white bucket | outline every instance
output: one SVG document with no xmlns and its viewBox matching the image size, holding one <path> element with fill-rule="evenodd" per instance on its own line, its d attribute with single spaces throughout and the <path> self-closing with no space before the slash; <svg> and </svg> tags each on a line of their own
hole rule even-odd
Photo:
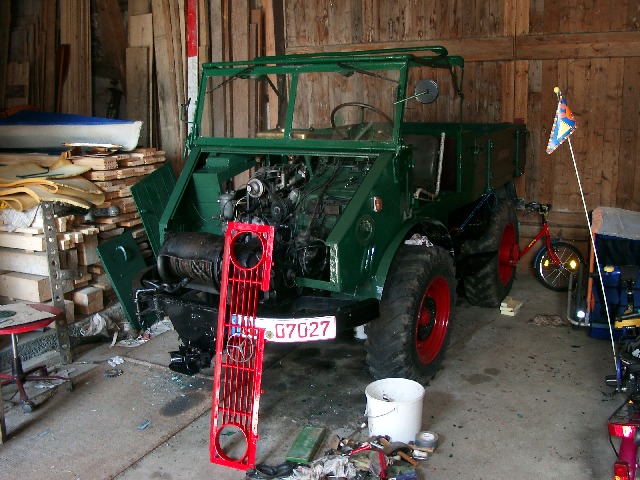
<svg viewBox="0 0 640 480">
<path fill-rule="evenodd" d="M 369 436 L 388 435 L 394 441 L 408 443 L 415 440 L 415 436 L 421 430 L 423 401 L 425 389 L 422 385 L 412 380 L 400 378 L 389 378 L 376 381 L 368 385 L 365 390 L 367 401 L 366 415 L 368 419 Z"/>
</svg>

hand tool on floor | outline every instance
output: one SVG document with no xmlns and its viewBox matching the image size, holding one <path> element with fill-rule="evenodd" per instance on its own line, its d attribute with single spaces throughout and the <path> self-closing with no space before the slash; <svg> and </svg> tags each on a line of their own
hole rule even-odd
<svg viewBox="0 0 640 480">
<path fill-rule="evenodd" d="M 349 454 L 350 457 L 358 453 L 365 451 L 373 450 L 378 452 L 378 457 L 380 465 L 381 471 L 379 477 L 381 480 L 385 480 L 388 478 L 387 471 L 387 460 L 385 455 L 379 445 L 369 442 L 367 442 L 359 447 L 352 450 Z"/>
<path fill-rule="evenodd" d="M 383 453 L 387 456 L 393 456 L 397 454 L 404 460 L 413 466 L 418 466 L 418 462 L 409 456 L 407 452 L 411 453 L 412 450 L 410 446 L 402 442 L 389 442 L 386 438 L 382 437 L 378 437 L 378 441 L 383 447 Z"/>
</svg>

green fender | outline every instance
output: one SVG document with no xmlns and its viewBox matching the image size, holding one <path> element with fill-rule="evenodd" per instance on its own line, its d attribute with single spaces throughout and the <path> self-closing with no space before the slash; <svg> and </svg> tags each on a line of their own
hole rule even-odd
<svg viewBox="0 0 640 480">
<path fill-rule="evenodd" d="M 376 297 L 380 299 L 388 271 L 392 261 L 398 249 L 402 243 L 416 233 L 426 236 L 433 244 L 443 248 L 454 255 L 454 248 L 452 239 L 446 227 L 439 221 L 429 218 L 423 218 L 413 222 L 407 222 L 390 243 L 383 256 L 380 262 L 375 276 L 376 282 Z"/>
</svg>

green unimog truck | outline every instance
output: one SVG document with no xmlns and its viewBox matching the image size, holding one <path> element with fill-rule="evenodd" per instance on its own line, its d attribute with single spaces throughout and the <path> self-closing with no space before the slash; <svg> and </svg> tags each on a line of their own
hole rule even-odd
<svg viewBox="0 0 640 480">
<path fill-rule="evenodd" d="M 210 365 L 214 352 L 225 227 L 230 221 L 274 226 L 275 236 L 270 290 L 260 297 L 258 309 L 261 325 L 277 324 L 287 341 L 308 341 L 305 325 L 326 317 L 339 330 L 365 325 L 367 362 L 374 378 L 401 377 L 427 382 L 439 368 L 450 340 L 457 291 L 463 293 L 471 304 L 497 308 L 512 286 L 519 245 L 513 179 L 523 174 L 525 159 L 526 129 L 524 125 L 467 123 L 462 121 L 464 59 L 439 46 L 421 48 L 304 54 L 259 58 L 244 62 L 211 63 L 203 65 L 194 124 L 187 143 L 188 157 L 180 176 L 167 187 L 167 174 L 153 174 L 132 189 L 149 235 L 157 250 L 156 263 L 137 275 L 135 296 L 138 319 L 170 317 L 182 343 L 171 355 L 171 369 L 192 374 Z M 270 112 L 264 112 L 248 136 L 220 137 L 205 132 L 204 118 L 212 118 L 210 109 L 225 108 L 222 92 L 247 81 L 247 91 L 277 99 L 277 125 L 266 125 Z M 259 245 L 249 239 L 234 254 L 249 265 L 261 254 Z"/>
</svg>

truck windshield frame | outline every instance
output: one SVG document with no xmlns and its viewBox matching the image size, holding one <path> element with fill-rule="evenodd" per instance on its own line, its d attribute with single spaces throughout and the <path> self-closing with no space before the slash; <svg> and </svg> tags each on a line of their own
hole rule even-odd
<svg viewBox="0 0 640 480">
<path fill-rule="evenodd" d="M 387 149 L 397 147 L 407 98 L 413 93 L 407 91 L 410 70 L 425 67 L 448 70 L 453 93 L 459 97 L 461 115 L 463 98 L 460 86 L 464 64 L 462 58 L 448 55 L 443 47 L 424 47 L 417 49 L 398 49 L 381 53 L 370 51 L 342 53 L 327 52 L 312 54 L 289 55 L 285 57 L 261 57 L 245 62 L 217 62 L 203 65 L 194 123 L 187 141 L 187 147 L 225 144 L 229 146 L 268 145 L 285 142 L 289 145 L 302 141 L 309 147 L 325 148 L 337 142 L 344 148 L 347 142 L 355 148 Z M 239 82 L 249 82 L 249 91 L 265 96 L 274 91 L 278 104 L 278 125 L 260 125 L 247 135 L 230 129 L 220 132 L 205 131 L 202 127 L 204 118 L 211 115 L 210 109 L 229 109 L 228 92 Z M 417 56 L 408 52 L 427 51 L 431 56 Z M 331 98 L 322 98 L 325 91 L 331 92 Z M 228 120 L 233 115 L 225 111 L 225 116 Z M 217 103 L 213 98 L 214 94 L 219 96 Z M 308 108 L 313 101 L 314 109 Z"/>
</svg>

